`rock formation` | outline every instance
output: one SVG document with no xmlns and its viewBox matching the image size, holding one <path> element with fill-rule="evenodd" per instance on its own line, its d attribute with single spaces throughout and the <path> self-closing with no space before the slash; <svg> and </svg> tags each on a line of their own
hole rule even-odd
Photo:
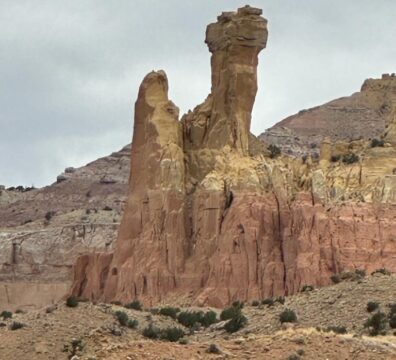
<svg viewBox="0 0 396 360">
<path fill-rule="evenodd" d="M 267 38 L 266 21 L 261 15 L 261 10 L 246 6 L 237 11 L 220 15 L 217 22 L 208 26 L 205 39 L 212 54 L 212 90 L 205 102 L 178 120 L 178 108 L 167 98 L 168 83 L 164 71 L 152 72 L 146 76 L 141 85 L 135 107 L 135 120 L 131 160 L 131 176 L 127 205 L 113 253 L 90 254 L 80 257 L 75 266 L 75 276 L 72 293 L 83 298 L 125 302 L 137 298 L 149 305 L 175 295 L 197 304 L 224 305 L 236 299 L 254 299 L 297 292 L 304 284 L 329 285 L 331 274 L 351 269 L 361 268 L 370 271 L 380 267 L 396 270 L 396 224 L 395 189 L 396 149 L 390 146 L 372 149 L 367 141 L 334 144 L 330 141 L 322 145 L 321 161 L 285 157 L 269 158 L 249 132 L 251 112 L 257 88 L 256 74 L 259 53 L 265 46 Z M 343 162 L 333 159 L 335 155 L 343 156 L 353 152 L 357 159 Z"/>
<path fill-rule="evenodd" d="M 304 110 L 281 121 L 259 136 L 266 144 L 276 144 L 281 147 L 284 153 L 299 156 L 309 154 L 318 154 L 321 141 L 326 137 L 333 141 L 350 141 L 360 139 L 372 139 L 381 136 L 392 119 L 391 114 L 396 108 L 396 74 L 383 74 L 381 79 L 368 79 L 364 81 L 360 91 L 348 97 L 343 97 L 313 108 Z"/>
<path fill-rule="evenodd" d="M 73 264 L 78 256 L 95 251 L 108 251 L 112 249 L 112 244 L 117 235 L 120 219 L 126 199 L 128 178 L 130 167 L 130 147 L 128 146 L 121 150 L 78 169 L 67 168 L 62 175 L 66 180 L 40 189 L 8 188 L 0 187 L 0 312 L 5 309 L 10 310 L 40 307 L 57 301 L 67 294 L 71 285 Z"/>
</svg>

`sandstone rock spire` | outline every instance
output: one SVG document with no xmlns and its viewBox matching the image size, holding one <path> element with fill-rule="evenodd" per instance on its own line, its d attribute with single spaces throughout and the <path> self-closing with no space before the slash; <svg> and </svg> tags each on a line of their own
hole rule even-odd
<svg viewBox="0 0 396 360">
<path fill-rule="evenodd" d="M 218 21 L 209 25 L 206 30 L 206 42 L 212 55 L 211 60 L 212 83 L 211 94 L 205 103 L 200 106 L 206 108 L 206 118 L 194 117 L 194 119 L 187 117 L 185 126 L 193 147 L 205 147 L 211 149 L 219 149 L 227 145 L 245 155 L 248 155 L 248 146 L 251 117 L 252 110 L 257 90 L 257 76 L 258 54 L 266 45 L 268 33 L 267 28 L 267 20 L 260 16 L 263 10 L 246 6 L 235 12 L 224 12 L 218 17 Z"/>
</svg>

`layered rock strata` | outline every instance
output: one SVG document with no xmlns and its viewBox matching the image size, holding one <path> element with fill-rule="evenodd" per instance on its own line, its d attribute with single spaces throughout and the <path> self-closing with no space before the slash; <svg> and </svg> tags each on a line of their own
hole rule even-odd
<svg viewBox="0 0 396 360">
<path fill-rule="evenodd" d="M 364 81 L 360 91 L 350 96 L 340 98 L 313 108 L 302 110 L 297 114 L 290 116 L 279 122 L 258 137 L 268 144 L 277 144 L 284 153 L 296 156 L 311 155 L 318 154 L 321 141 L 326 137 L 333 142 L 340 141 L 351 141 L 361 139 L 373 139 L 381 136 L 392 119 L 391 113 L 396 110 L 396 74 L 383 74 L 380 79 L 368 79 Z"/>
<path fill-rule="evenodd" d="M 164 71 L 150 72 L 142 82 L 136 104 L 131 160 L 131 176 L 127 204 L 113 252 L 91 254 L 80 257 L 76 263 L 72 294 L 83 298 L 126 302 L 137 298 L 149 305 L 175 296 L 200 305 L 205 304 L 223 306 L 236 299 L 247 300 L 294 293 L 305 284 L 328 285 L 332 273 L 358 268 L 370 271 L 383 266 L 396 271 L 396 226 L 395 187 L 396 149 L 389 144 L 382 148 L 371 148 L 369 143 L 363 141 L 347 144 L 323 143 L 320 162 L 311 158 L 297 159 L 282 156 L 272 159 L 263 151 L 249 132 L 251 113 L 257 89 L 257 75 L 258 54 L 265 46 L 267 38 L 266 20 L 261 17 L 261 10 L 246 6 L 237 11 L 220 15 L 217 22 L 208 26 L 205 39 L 212 54 L 212 90 L 205 102 L 178 120 L 178 109 L 168 98 L 168 82 Z M 359 154 L 358 160 L 351 164 L 331 160 L 337 152 L 344 155 L 352 151 Z"/>
</svg>

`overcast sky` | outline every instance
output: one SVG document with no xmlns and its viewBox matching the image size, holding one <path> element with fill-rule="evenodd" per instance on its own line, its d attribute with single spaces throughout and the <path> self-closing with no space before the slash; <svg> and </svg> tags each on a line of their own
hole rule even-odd
<svg viewBox="0 0 396 360">
<path fill-rule="evenodd" d="M 132 135 L 133 104 L 136 99 L 138 86 L 145 74 L 152 70 L 164 69 L 167 73 L 170 85 L 170 97 L 180 108 L 182 114 L 203 101 L 210 90 L 210 55 L 204 42 L 206 24 L 215 21 L 220 12 L 233 10 L 246 4 L 240 1 L 165 0 L 0 0 L 0 184 L 42 186 L 53 182 L 66 166 L 79 166 L 117 150 L 129 143 Z M 259 73 L 259 87 L 252 122 L 252 132 L 257 135 L 283 118 L 296 112 L 357 91 L 365 78 L 377 77 L 386 72 L 396 72 L 396 0 L 256 0 L 249 5 L 261 7 L 269 23 L 269 38 L 267 46 L 260 54 Z"/>
</svg>

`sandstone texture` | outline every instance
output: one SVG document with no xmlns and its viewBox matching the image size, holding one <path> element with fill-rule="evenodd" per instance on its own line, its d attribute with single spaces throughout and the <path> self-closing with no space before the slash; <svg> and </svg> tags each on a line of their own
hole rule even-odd
<svg viewBox="0 0 396 360">
<path fill-rule="evenodd" d="M 261 10 L 247 6 L 235 12 L 224 13 L 206 30 L 206 42 L 212 55 L 212 89 L 206 100 L 179 120 L 178 108 L 168 98 L 168 81 L 164 71 L 151 72 L 143 79 L 135 106 L 134 129 L 131 153 L 131 173 L 126 207 L 113 251 L 92 253 L 77 259 L 71 293 L 84 299 L 123 302 L 139 299 L 148 305 L 174 297 L 186 298 L 192 303 L 199 305 L 223 306 L 237 299 L 244 300 L 259 299 L 298 292 L 306 283 L 318 286 L 328 285 L 332 274 L 355 269 L 370 271 L 384 267 L 396 272 L 396 148 L 386 138 L 394 135 L 389 131 L 382 147 L 372 147 L 370 141 L 321 136 L 319 157 L 268 156 L 268 151 L 249 133 L 252 107 L 256 96 L 258 54 L 265 47 L 267 39 L 267 22 L 261 15 Z M 391 110 L 382 105 L 394 95 L 394 76 L 379 80 L 368 80 L 354 100 L 370 112 L 376 106 L 389 116 Z M 385 116 L 378 115 L 382 122 L 374 132 L 379 136 L 385 132 Z M 337 116 L 342 119 L 342 110 Z"/>
<path fill-rule="evenodd" d="M 328 138 L 332 141 L 348 141 L 362 139 L 372 139 L 382 136 L 387 126 L 392 121 L 392 113 L 396 108 L 396 74 L 384 74 L 381 79 L 368 79 L 364 81 L 360 91 L 348 97 L 343 97 L 329 102 L 320 106 L 304 110 L 279 122 L 258 137 L 268 144 L 277 144 L 285 153 L 296 156 L 300 156 L 308 154 L 314 155 L 319 153 L 320 144 L 324 138 Z"/>
</svg>

